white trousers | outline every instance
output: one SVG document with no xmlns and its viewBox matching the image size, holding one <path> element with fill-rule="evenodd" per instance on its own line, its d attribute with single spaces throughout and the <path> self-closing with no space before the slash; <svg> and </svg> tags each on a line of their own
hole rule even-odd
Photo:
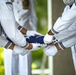
<svg viewBox="0 0 76 75">
<path fill-rule="evenodd" d="M 4 52 L 4 63 L 5 71 L 5 75 L 18 75 L 16 74 L 23 75 L 31 75 L 31 53 L 29 53 L 24 56 L 19 55 L 15 53 L 11 50 L 9 50 L 5 49 Z"/>
</svg>

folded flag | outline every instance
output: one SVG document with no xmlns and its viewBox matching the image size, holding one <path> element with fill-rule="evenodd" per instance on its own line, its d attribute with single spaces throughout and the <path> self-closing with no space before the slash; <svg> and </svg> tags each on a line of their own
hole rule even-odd
<svg viewBox="0 0 76 75">
<path fill-rule="evenodd" d="M 30 43 L 35 43 L 44 44 L 44 39 L 43 41 L 44 37 L 45 36 L 36 35 L 34 36 L 26 37 L 26 41 Z"/>
</svg>

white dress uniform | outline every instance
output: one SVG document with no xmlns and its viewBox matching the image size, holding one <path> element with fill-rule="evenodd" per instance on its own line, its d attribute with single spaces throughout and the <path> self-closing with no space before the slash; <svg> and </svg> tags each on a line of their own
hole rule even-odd
<svg viewBox="0 0 76 75">
<path fill-rule="evenodd" d="M 53 43 L 54 41 L 54 44 L 58 43 L 62 50 L 66 48 L 72 47 L 72 53 L 74 62 L 75 72 L 76 70 L 76 6 L 74 2 L 73 4 L 70 9 L 70 6 L 68 5 L 65 7 L 61 17 L 58 18 L 53 27 L 51 30 L 54 34 L 52 41 Z M 52 46 L 49 46 L 44 49 L 44 53 L 49 56 L 53 56 L 54 55 L 58 52 L 55 46 L 54 45 L 50 45 Z M 48 40 L 49 35 L 47 38 Z M 51 34 L 50 38 L 52 36 Z"/>
<path fill-rule="evenodd" d="M 33 0 L 29 0 L 30 4 L 30 5 L 29 9 L 24 10 L 22 7 L 22 0 L 14 0 L 13 5 L 12 7 L 11 3 L 12 4 L 10 0 L 0 0 L 0 13 L 1 11 L 0 16 L 0 21 L 1 25 L 6 33 L 7 36 L 16 44 L 23 47 L 24 46 L 26 45 L 26 40 L 25 38 L 22 34 L 17 28 L 17 25 L 15 24 L 20 23 L 18 24 L 26 28 L 36 30 L 36 26 L 37 20 L 34 8 L 33 2 L 34 2 Z M 21 75 L 31 75 L 31 60 L 29 54 L 30 56 L 30 53 L 24 56 L 19 55 L 13 52 L 8 50 L 4 50 L 5 52 L 4 51 L 5 57 L 4 55 L 5 70 L 5 75 L 17 75 L 19 73 Z M 11 42 L 7 40 L 4 36 L 0 36 L 0 46 L 2 46 L 6 48 L 8 48 L 10 46 Z M 12 31 L 13 33 L 11 36 Z M 20 37 L 17 37 L 18 36 Z"/>
<path fill-rule="evenodd" d="M 59 42 L 62 42 L 65 41 L 68 42 L 70 40 L 72 42 L 68 43 L 68 44 L 66 43 L 66 45 L 64 47 L 66 46 L 66 47 L 70 47 L 75 44 L 75 41 L 74 41 L 75 40 L 75 34 L 76 34 L 76 6 L 74 2 L 71 8 L 70 8 L 70 6 L 68 5 L 64 9 L 63 13 L 62 13 L 62 16 L 58 18 L 53 27 L 51 30 L 54 33 L 54 36 L 53 36 L 53 41 L 55 45 L 55 43 L 59 43 Z M 68 34 L 69 34 L 69 35 Z M 47 38 L 48 38 L 48 37 Z M 74 40 L 73 39 L 74 39 Z M 67 41 L 66 40 L 67 40 Z M 73 40 L 73 41 L 72 41 Z M 64 48 L 63 49 L 64 49 Z"/>
<path fill-rule="evenodd" d="M 57 22 L 55 23 L 55 25 L 52 30 L 53 30 L 53 32 L 56 32 L 57 34 L 54 35 L 54 37 L 56 41 L 55 41 L 55 43 L 58 43 L 62 49 L 68 48 L 71 47 L 72 50 L 72 57 L 73 57 L 74 67 L 75 67 L 75 72 L 76 72 L 76 15 L 75 14 L 72 14 L 76 12 L 76 6 L 75 3 L 72 6 L 71 8 L 68 5 L 65 8 L 61 18 L 60 19 L 63 20 L 63 16 L 66 16 L 66 18 L 64 18 L 64 20 L 60 26 L 61 21 L 58 21 L 59 19 L 57 20 Z M 72 18 L 68 20 L 69 16 L 66 16 L 69 13 L 71 17 L 72 16 Z M 60 22 L 59 24 L 59 26 L 56 25 L 58 24 L 57 22 Z M 73 17 L 71 14 L 75 15 L 74 18 Z M 72 11 L 70 14 L 69 11 Z M 73 10 L 75 11 L 73 12 Z M 67 19 L 65 20 L 65 19 Z M 73 12 L 73 13 L 72 13 Z M 73 19 L 72 18 L 73 18 Z M 56 30 L 56 31 L 55 31 Z"/>
<path fill-rule="evenodd" d="M 14 1 L 13 5 L 15 18 L 16 20 L 19 24 L 27 29 L 36 30 L 36 25 L 37 21 L 36 14 L 34 8 L 35 8 L 34 5 L 34 0 L 29 0 L 30 2 L 30 7 L 28 11 L 28 9 L 24 10 L 22 4 L 22 0 L 14 0 Z M 21 75 L 31 75 L 31 54 L 29 54 L 31 53 L 27 54 L 24 56 L 19 55 L 19 73 Z M 13 73 L 16 71 L 14 69 L 17 67 L 14 67 L 13 70 L 14 70 Z M 16 62 L 17 64 L 18 62 L 18 61 Z M 25 58 L 25 62 L 24 60 Z M 15 65 L 17 65 L 16 63 Z M 33 25 L 34 25 L 34 26 L 33 27 Z M 18 55 L 17 54 L 17 56 L 18 56 Z"/>
<path fill-rule="evenodd" d="M 75 46 L 76 42 L 76 6 L 74 2 L 72 6 L 71 7 L 71 9 L 69 5 L 66 6 L 63 13 L 62 12 L 62 16 L 58 18 L 55 24 L 51 30 L 54 34 L 53 40 L 54 44 L 58 43 L 62 50 L 66 48 L 72 47 L 73 53 L 74 64 L 75 70 L 76 72 L 76 46 L 75 48 L 76 44 Z M 47 54 L 47 56 L 49 52 L 51 55 L 54 55 L 52 54 L 53 52 L 54 51 L 55 51 L 54 48 L 55 47 L 50 46 L 52 47 L 48 47 L 46 48 L 47 50 L 45 51 L 48 51 Z M 55 52 L 54 52 L 56 55 L 57 51 L 57 49 L 56 52 Z M 50 50 L 54 50 L 52 51 L 50 51 Z M 48 49 L 49 48 L 51 49 Z"/>
<path fill-rule="evenodd" d="M 61 48 L 63 49 L 71 47 L 72 53 L 73 63 L 74 61 L 75 73 L 76 71 L 76 20 L 70 27 L 60 32 L 59 33 L 54 35 L 55 39 L 56 40 L 58 40 L 54 42 L 57 43 L 58 43 Z"/>
</svg>

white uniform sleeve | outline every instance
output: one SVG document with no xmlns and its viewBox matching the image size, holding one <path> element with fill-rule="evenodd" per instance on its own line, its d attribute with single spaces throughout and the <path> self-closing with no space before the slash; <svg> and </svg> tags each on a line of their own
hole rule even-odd
<svg viewBox="0 0 76 75">
<path fill-rule="evenodd" d="M 11 41 L 7 40 L 4 36 L 0 36 L 0 46 L 6 48 L 7 50 L 12 43 Z"/>
<path fill-rule="evenodd" d="M 64 30 L 59 32 L 59 33 L 54 35 L 54 36 L 58 41 L 59 42 L 66 40 L 68 40 L 68 39 L 73 37 L 76 36 L 76 20 L 70 27 Z"/>
<path fill-rule="evenodd" d="M 62 49 L 64 49 L 74 46 L 76 43 L 76 36 L 72 37 L 70 37 L 70 38 L 58 43 Z"/>
<path fill-rule="evenodd" d="M 12 41 L 16 44 L 20 46 L 25 46 L 26 44 L 26 39 L 25 38 L 22 34 L 17 28 L 16 21 L 15 21 L 13 12 L 12 3 L 11 3 L 5 2 L 7 3 L 1 3 L 0 6 L 0 16 L 1 24 L 5 32 L 9 39 L 10 37 L 11 41 Z"/>
<path fill-rule="evenodd" d="M 67 9 L 67 7 L 65 7 L 65 11 L 63 13 L 61 17 L 59 17 L 54 25 L 53 29 L 51 30 L 54 32 L 58 32 L 63 30 L 67 28 L 73 24 L 71 23 L 74 23 L 76 19 L 76 7 L 74 3 L 70 9 Z"/>
<path fill-rule="evenodd" d="M 63 50 L 64 49 L 70 47 L 76 44 L 76 20 L 70 27 L 62 31 L 57 34 L 54 35 L 55 41 L 54 39 L 54 43 L 59 43 L 59 44 Z"/>
</svg>

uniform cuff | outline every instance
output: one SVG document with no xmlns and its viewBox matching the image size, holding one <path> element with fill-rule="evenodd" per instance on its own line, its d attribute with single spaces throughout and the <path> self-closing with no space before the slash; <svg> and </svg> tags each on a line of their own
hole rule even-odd
<svg viewBox="0 0 76 75">
<path fill-rule="evenodd" d="M 18 30 L 22 31 L 21 30 L 24 28 L 22 26 L 18 26 Z"/>
<path fill-rule="evenodd" d="M 7 49 L 11 46 L 12 42 L 9 41 L 5 46 L 6 50 Z"/>
<path fill-rule="evenodd" d="M 62 50 L 64 50 L 66 47 L 62 44 L 64 43 L 60 42 L 59 45 Z"/>
<path fill-rule="evenodd" d="M 6 4 L 12 4 L 12 2 L 8 2 L 10 1 L 6 2 Z"/>
<path fill-rule="evenodd" d="M 58 34 L 58 32 L 54 30 L 54 28 L 51 29 L 51 30 L 54 34 Z"/>
</svg>

